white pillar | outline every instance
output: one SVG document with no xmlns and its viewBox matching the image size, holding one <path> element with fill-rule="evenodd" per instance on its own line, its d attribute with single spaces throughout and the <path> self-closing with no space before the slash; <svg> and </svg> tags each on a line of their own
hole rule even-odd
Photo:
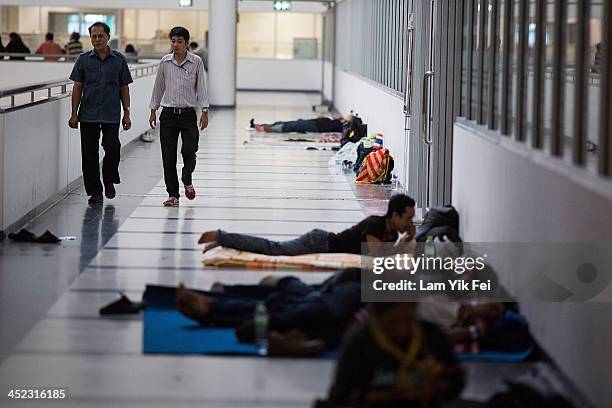
<svg viewBox="0 0 612 408">
<path fill-rule="evenodd" d="M 210 0 L 209 7 L 209 63 L 208 80 L 210 104 L 214 106 L 235 106 L 236 92 L 236 27 L 237 11 L 236 0 Z"/>
</svg>

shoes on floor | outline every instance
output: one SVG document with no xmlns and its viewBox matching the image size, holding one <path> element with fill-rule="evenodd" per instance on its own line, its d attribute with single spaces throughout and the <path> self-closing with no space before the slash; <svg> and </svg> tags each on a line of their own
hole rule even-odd
<svg viewBox="0 0 612 408">
<path fill-rule="evenodd" d="M 88 200 L 88 204 L 99 204 L 103 202 L 103 198 L 102 194 L 92 194 Z"/>
<path fill-rule="evenodd" d="M 37 236 L 25 229 L 21 229 L 18 233 L 9 233 L 8 235 L 9 239 L 20 242 L 25 242 L 48 243 L 58 243 L 62 241 L 60 239 L 48 230 L 40 236 Z"/>
<path fill-rule="evenodd" d="M 196 196 L 196 192 L 193 186 L 194 185 L 186 185 L 185 188 L 185 196 L 190 200 L 194 200 Z"/>
<path fill-rule="evenodd" d="M 116 195 L 116 191 L 113 183 L 111 182 L 109 183 L 104 183 L 105 196 L 109 199 L 113 199 Z"/>
<path fill-rule="evenodd" d="M 254 118 L 251 118 L 250 121 L 250 128 L 255 128 L 255 125 Z"/>
<path fill-rule="evenodd" d="M 169 197 L 165 202 L 164 200 L 163 206 L 168 207 L 178 207 L 179 205 L 179 201 L 177 198 L 173 197 Z"/>
</svg>

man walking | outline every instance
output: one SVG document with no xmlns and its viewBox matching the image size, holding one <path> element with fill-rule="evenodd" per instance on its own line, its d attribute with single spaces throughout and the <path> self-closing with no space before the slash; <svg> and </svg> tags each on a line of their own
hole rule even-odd
<svg viewBox="0 0 612 408">
<path fill-rule="evenodd" d="M 195 169 L 199 137 L 197 113 L 201 109 L 202 113 L 199 122 L 200 129 L 206 128 L 208 124 L 208 98 L 205 84 L 204 67 L 202 60 L 196 55 L 188 52 L 189 31 L 183 27 L 174 27 L 169 34 L 173 53 L 164 56 L 161 60 L 157 74 L 150 105 L 151 112 L 149 122 L 152 129 L 156 124 L 156 111 L 160 106 L 164 107 L 160 116 L 160 136 L 165 183 L 169 197 L 162 205 L 176 208 L 179 204 L 179 184 L 176 170 L 178 137 L 180 133 L 182 140 L 181 154 L 183 158 L 182 179 L 186 197 L 191 200 L 195 199 L 196 193 L 192 183 L 192 174 Z"/>
<path fill-rule="evenodd" d="M 105 152 L 102 169 L 102 175 L 105 196 L 110 199 L 114 198 L 116 193 L 114 185 L 120 183 L 118 167 L 120 159 L 119 123 L 121 116 L 120 102 L 123 106 L 123 128 L 127 131 L 131 126 L 129 84 L 133 82 L 125 57 L 120 53 L 109 48 L 110 30 L 109 26 L 102 22 L 96 22 L 89 29 L 93 49 L 79 56 L 69 78 L 74 81 L 72 97 L 72 111 L 69 126 L 76 129 L 81 122 L 81 145 L 83 180 L 90 204 L 101 203 L 103 186 L 100 181 L 99 160 L 99 146 L 100 132 L 102 132 L 102 146 Z"/>
</svg>

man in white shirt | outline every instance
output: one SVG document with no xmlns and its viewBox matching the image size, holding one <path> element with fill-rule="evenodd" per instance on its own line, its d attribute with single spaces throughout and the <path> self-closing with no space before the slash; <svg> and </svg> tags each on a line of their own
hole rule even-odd
<svg viewBox="0 0 612 408">
<path fill-rule="evenodd" d="M 150 104 L 151 111 L 149 121 L 152 128 L 156 126 L 156 110 L 162 105 L 162 112 L 160 116 L 160 137 L 164 170 L 164 178 L 169 198 L 162 204 L 166 206 L 177 207 L 179 203 L 179 185 L 176 170 L 178 137 L 180 133 L 182 140 L 182 147 L 181 152 L 183 159 L 182 180 L 185 190 L 185 196 L 191 200 L 195 199 L 196 193 L 192 183 L 192 174 L 195 169 L 199 137 L 197 116 L 200 109 L 202 113 L 199 120 L 199 128 L 203 130 L 208 126 L 208 99 L 205 81 L 203 62 L 199 57 L 188 52 L 189 31 L 183 27 L 174 27 L 169 34 L 173 53 L 163 56 L 158 70 Z"/>
</svg>

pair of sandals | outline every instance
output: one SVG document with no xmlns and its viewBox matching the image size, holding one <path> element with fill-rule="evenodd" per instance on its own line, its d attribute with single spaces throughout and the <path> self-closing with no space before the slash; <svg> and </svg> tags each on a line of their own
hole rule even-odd
<svg viewBox="0 0 612 408">
<path fill-rule="evenodd" d="M 20 242 L 46 243 L 56 244 L 63 241 L 48 230 L 42 234 L 38 236 L 29 231 L 25 229 L 21 229 L 18 233 L 9 233 L 8 238 L 15 241 Z"/>
</svg>

